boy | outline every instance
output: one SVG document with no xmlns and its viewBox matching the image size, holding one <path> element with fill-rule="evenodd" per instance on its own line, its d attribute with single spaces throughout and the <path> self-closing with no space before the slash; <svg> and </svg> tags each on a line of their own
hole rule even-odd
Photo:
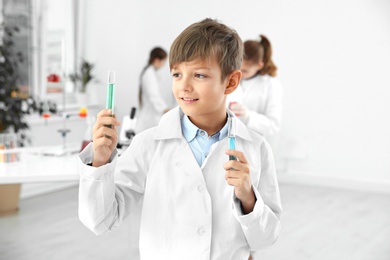
<svg viewBox="0 0 390 260">
<path fill-rule="evenodd" d="M 179 106 L 164 115 L 158 126 L 136 135 L 128 149 L 118 158 L 115 148 L 117 140 L 117 131 L 104 125 L 119 125 L 115 118 L 109 116 L 111 111 L 103 110 L 99 113 L 93 131 L 93 141 L 80 155 L 81 162 L 80 167 L 81 172 L 79 202 L 79 215 L 82 222 L 97 235 L 117 227 L 142 201 L 142 210 L 139 242 L 141 259 L 248 259 L 251 250 L 257 250 L 272 244 L 278 236 L 280 229 L 281 204 L 272 153 L 268 145 L 261 136 L 247 129 L 231 112 L 226 110 L 226 96 L 235 90 L 241 78 L 240 66 L 243 54 L 242 41 L 235 31 L 214 20 L 206 19 L 188 27 L 173 42 L 169 56 L 170 67 L 173 77 L 172 89 Z M 236 124 L 235 130 L 237 150 L 227 150 L 227 117 L 232 117 Z M 228 155 L 236 156 L 237 160 L 228 160 Z"/>
</svg>

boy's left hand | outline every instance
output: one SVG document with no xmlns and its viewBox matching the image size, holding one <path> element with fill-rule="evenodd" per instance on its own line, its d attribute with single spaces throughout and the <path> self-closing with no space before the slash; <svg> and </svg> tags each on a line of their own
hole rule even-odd
<svg viewBox="0 0 390 260">
<path fill-rule="evenodd" d="M 235 150 L 228 150 L 224 153 L 234 156 L 238 159 L 237 161 L 231 160 L 224 164 L 224 168 L 226 171 L 225 178 L 228 184 L 234 187 L 236 197 L 241 201 L 242 207 L 245 215 L 252 212 L 256 201 L 256 198 L 252 189 L 250 174 L 250 167 L 248 162 L 243 152 Z"/>
</svg>

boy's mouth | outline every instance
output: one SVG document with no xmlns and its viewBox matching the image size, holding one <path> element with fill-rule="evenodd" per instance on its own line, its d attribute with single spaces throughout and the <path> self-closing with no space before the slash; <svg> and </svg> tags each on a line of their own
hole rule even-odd
<svg viewBox="0 0 390 260">
<path fill-rule="evenodd" d="M 183 97 L 181 99 L 183 104 L 190 105 L 198 101 L 200 99 L 195 98 Z"/>
<path fill-rule="evenodd" d="M 196 101 L 199 99 L 193 98 L 188 98 L 185 97 L 181 98 L 182 100 L 187 101 Z"/>
</svg>

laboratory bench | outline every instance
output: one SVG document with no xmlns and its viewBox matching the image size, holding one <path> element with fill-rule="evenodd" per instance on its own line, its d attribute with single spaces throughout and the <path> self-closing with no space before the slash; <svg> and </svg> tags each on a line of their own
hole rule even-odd
<svg viewBox="0 0 390 260">
<path fill-rule="evenodd" d="M 6 151 L 0 151 L 0 157 L 4 159 L 0 166 L 0 216 L 3 215 L 15 214 L 18 210 L 21 188 L 22 183 L 25 186 L 41 183 L 46 183 L 46 187 L 43 187 L 47 191 L 54 191 L 56 187 L 67 186 L 70 184 L 77 185 L 79 180 L 78 165 L 78 154 L 82 145 L 78 143 L 76 144 L 68 144 L 65 148 L 62 146 L 54 146 L 10 149 Z M 40 186 L 41 191 L 35 191 L 35 194 L 42 194 L 42 188 Z M 4 162 L 6 158 L 12 158 L 11 162 Z"/>
<path fill-rule="evenodd" d="M 81 146 L 80 142 L 76 144 L 68 144 L 65 148 L 62 146 L 49 146 L 43 147 L 21 148 L 0 152 L 0 156 L 4 157 L 9 156 L 16 158 L 13 162 L 4 163 L 0 163 L 0 184 L 23 183 L 57 182 L 66 181 L 78 181 L 79 178 L 77 164 L 78 156 Z"/>
</svg>

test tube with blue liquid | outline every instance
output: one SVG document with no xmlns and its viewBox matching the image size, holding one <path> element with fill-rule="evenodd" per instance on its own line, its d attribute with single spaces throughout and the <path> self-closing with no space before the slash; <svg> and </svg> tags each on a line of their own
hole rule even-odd
<svg viewBox="0 0 390 260">
<path fill-rule="evenodd" d="M 236 148 L 236 138 L 235 134 L 236 132 L 235 125 L 235 121 L 232 117 L 228 116 L 228 142 L 229 150 L 235 150 Z M 231 155 L 229 155 L 229 160 L 236 160 L 236 157 Z"/>
</svg>

